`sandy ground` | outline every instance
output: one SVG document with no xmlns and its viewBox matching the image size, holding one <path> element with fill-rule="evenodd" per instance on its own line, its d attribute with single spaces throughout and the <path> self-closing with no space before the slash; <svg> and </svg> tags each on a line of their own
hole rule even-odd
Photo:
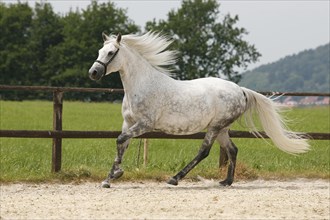
<svg viewBox="0 0 330 220">
<path fill-rule="evenodd" d="M 101 189 L 98 183 L 68 184 L 19 184 L 1 185 L 1 206 L 0 215 L 1 219 L 330 219 L 330 182 L 325 180 L 313 180 L 300 179 L 292 181 L 266 181 L 260 180 L 245 182 L 236 182 L 230 187 L 219 187 L 217 181 L 205 180 L 198 182 L 181 181 L 178 186 L 171 186 L 161 182 L 115 182 L 110 189 Z"/>
</svg>

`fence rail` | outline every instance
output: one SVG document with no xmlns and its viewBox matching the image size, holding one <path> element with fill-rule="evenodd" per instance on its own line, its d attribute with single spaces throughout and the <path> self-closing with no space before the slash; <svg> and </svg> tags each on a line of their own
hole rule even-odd
<svg viewBox="0 0 330 220">
<path fill-rule="evenodd" d="M 124 89 L 104 88 L 90 88 L 68 87 L 60 87 L 38 86 L 20 86 L 4 85 L 0 85 L 0 90 L 10 90 L 31 91 L 38 91 L 59 92 L 92 92 L 90 93 L 98 92 L 115 93 L 119 93 L 123 94 L 124 93 Z M 277 92 L 265 91 L 267 92 L 258 91 L 258 93 L 265 95 L 272 95 L 279 96 L 281 95 L 288 96 L 330 96 L 330 93 L 305 92 Z"/>
<path fill-rule="evenodd" d="M 7 90 L 26 91 L 37 91 L 56 92 L 93 92 L 91 93 L 98 92 L 117 93 L 124 93 L 124 90 L 122 89 L 106 88 L 89 88 L 69 87 L 59 87 L 39 86 L 18 86 L 4 85 L 0 85 L 0 90 Z"/>
<path fill-rule="evenodd" d="M 72 139 L 79 138 L 116 138 L 120 135 L 121 131 L 79 131 L 63 130 L 61 131 L 51 130 L 0 130 L 0 137 L 23 138 L 74 138 Z M 204 139 L 206 132 L 201 132 L 189 135 L 173 135 L 160 132 L 149 132 L 137 137 L 138 138 L 164 139 Z M 261 136 L 257 137 L 252 133 L 247 131 L 242 131 L 230 130 L 229 132 L 230 138 L 269 138 L 263 131 L 259 132 Z M 330 140 L 330 133 L 324 133 L 310 132 L 303 135 L 307 137 L 307 138 L 315 140 Z"/>
<path fill-rule="evenodd" d="M 61 170 L 62 150 L 62 138 L 117 138 L 121 131 L 62 131 L 62 120 L 63 96 L 64 92 L 95 92 L 118 93 L 124 93 L 124 89 L 100 88 L 84 88 L 62 87 L 34 86 L 18 86 L 0 85 L 0 90 L 33 91 L 44 91 L 53 93 L 53 131 L 27 130 L 0 130 L 0 137 L 19 138 L 53 138 L 52 153 L 52 172 L 57 172 Z M 203 139 L 206 133 L 202 132 L 190 135 L 173 135 L 157 132 L 151 132 L 140 136 L 139 138 L 151 138 L 174 139 Z M 296 92 L 258 92 L 264 95 L 282 96 L 330 96 L 330 93 L 318 93 Z M 230 131 L 230 136 L 233 138 L 256 138 L 252 133 L 245 131 Z M 308 137 L 315 140 L 330 140 L 330 133 L 317 133 L 313 132 L 307 134 Z M 268 138 L 264 132 L 260 132 L 263 138 Z"/>
</svg>

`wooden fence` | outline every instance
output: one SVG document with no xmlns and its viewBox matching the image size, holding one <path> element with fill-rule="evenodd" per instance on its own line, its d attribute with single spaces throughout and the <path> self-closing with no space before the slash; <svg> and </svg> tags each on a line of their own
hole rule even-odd
<svg viewBox="0 0 330 220">
<path fill-rule="evenodd" d="M 52 172 L 57 172 L 61 170 L 62 152 L 62 138 L 117 138 L 121 131 L 62 131 L 62 120 L 63 98 L 64 92 L 103 92 L 112 94 L 115 93 L 124 93 L 123 89 L 99 88 L 70 88 L 58 87 L 36 86 L 16 86 L 0 85 L 0 90 L 23 91 L 44 91 L 53 93 L 53 130 L 49 131 L 41 130 L 0 130 L 0 137 L 27 138 L 53 138 L 52 151 Z M 171 135 L 159 132 L 151 132 L 140 136 L 137 138 L 150 138 L 154 139 L 158 138 L 167 139 L 203 139 L 206 133 L 202 132 L 190 135 Z M 330 93 L 309 93 L 303 92 L 299 93 L 287 92 L 259 92 L 264 95 L 273 95 L 277 96 L 281 95 L 286 96 L 330 96 Z M 246 131 L 235 131 L 231 130 L 229 135 L 233 138 L 256 138 L 254 135 Z M 330 133 L 320 133 L 312 132 L 306 134 L 311 138 L 317 140 L 330 140 Z M 147 153 L 146 139 L 145 141 L 144 157 L 146 161 Z M 268 138 L 264 132 L 260 132 L 264 138 Z"/>
</svg>

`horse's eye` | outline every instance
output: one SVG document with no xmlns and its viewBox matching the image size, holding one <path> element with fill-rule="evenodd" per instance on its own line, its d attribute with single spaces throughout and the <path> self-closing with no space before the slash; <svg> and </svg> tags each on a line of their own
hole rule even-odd
<svg viewBox="0 0 330 220">
<path fill-rule="evenodd" d="M 108 56 L 112 56 L 113 54 L 113 52 L 111 50 L 109 53 L 108 51 Z"/>
</svg>

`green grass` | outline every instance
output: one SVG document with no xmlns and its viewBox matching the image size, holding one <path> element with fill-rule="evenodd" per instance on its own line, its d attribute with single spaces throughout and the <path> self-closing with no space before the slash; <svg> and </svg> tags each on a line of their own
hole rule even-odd
<svg viewBox="0 0 330 220">
<path fill-rule="evenodd" d="M 51 173 L 51 153 L 52 139 L 0 138 L 0 160 L 1 182 L 25 181 L 61 181 L 84 180 L 101 180 L 106 176 L 116 154 L 115 139 L 63 139 L 62 171 L 56 174 Z M 310 152 L 297 156 L 293 156 L 280 151 L 271 144 L 259 139 L 250 139 L 237 138 L 233 139 L 239 149 L 236 179 L 267 178 L 293 178 L 297 177 L 316 178 L 329 178 L 330 145 L 329 140 L 321 141 L 310 141 L 312 148 Z M 139 150 L 140 139 L 133 139 L 125 155 L 122 166 L 125 171 L 122 180 L 133 179 L 150 179 L 163 180 L 175 174 L 189 162 L 197 153 L 202 140 L 178 140 L 150 139 L 149 144 L 148 164 L 145 168 L 142 163 L 143 147 L 142 143 L 139 164 L 137 159 Z M 63 114 L 63 130 L 120 130 L 122 122 L 121 104 L 72 102 L 64 101 Z M 26 101 L 22 102 L 0 101 L 0 129 L 7 129 L 48 130 L 52 129 L 52 102 L 42 101 Z M 308 132 L 324 132 L 329 133 L 329 107 L 314 107 L 310 108 L 297 108 L 284 114 L 296 122 L 290 126 L 293 130 Z M 219 146 L 215 143 L 208 158 L 203 161 L 189 174 L 187 178 L 194 178 L 198 175 L 208 178 L 220 179 L 224 177 L 225 171 L 220 172 L 218 168 Z M 233 129 L 241 130 L 239 123 L 235 123 Z"/>
</svg>

